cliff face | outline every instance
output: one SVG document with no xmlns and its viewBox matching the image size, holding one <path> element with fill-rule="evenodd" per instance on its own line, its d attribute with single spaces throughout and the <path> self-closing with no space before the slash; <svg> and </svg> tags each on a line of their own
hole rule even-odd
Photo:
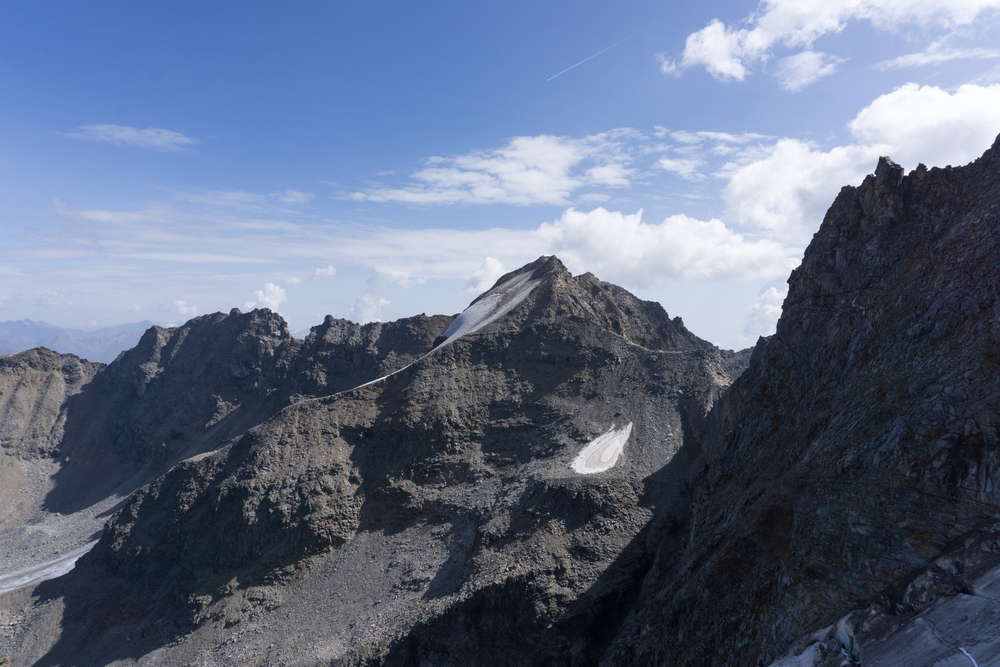
<svg viewBox="0 0 1000 667">
<path fill-rule="evenodd" d="M 933 561 L 954 546 L 976 546 L 995 523 L 1000 495 L 997 478 L 1000 378 L 1000 139 L 983 157 L 966 167 L 928 170 L 922 165 L 908 174 L 885 157 L 859 188 L 844 187 L 789 281 L 789 291 L 775 335 L 758 343 L 748 371 L 732 386 L 713 413 L 701 472 L 698 477 L 682 547 L 661 552 L 647 584 L 646 606 L 616 647 L 615 664 L 768 664 L 797 637 L 826 626 L 850 610 L 877 603 L 892 613 L 904 609 L 905 587 Z M 980 560 L 991 558 L 989 549 L 976 550 Z"/>
<path fill-rule="evenodd" d="M 639 536 L 658 500 L 680 488 L 687 459 L 663 468 L 703 426 L 704 417 L 743 359 L 700 340 L 660 309 L 588 274 L 573 278 L 555 258 L 543 258 L 503 278 L 459 317 L 423 317 L 363 327 L 329 318 L 302 342 L 291 339 L 279 317 L 266 311 L 206 316 L 174 330 L 155 329 L 87 385 L 104 411 L 84 428 L 123 466 L 170 466 L 170 470 L 133 494 L 109 522 L 100 541 L 69 576 L 37 587 L 45 603 L 34 612 L 62 626 L 60 633 L 20 645 L 22 663 L 121 659 L 181 664 L 209 654 L 215 662 L 386 664 L 540 664 L 594 662 L 621 622 L 613 609 L 639 585 L 648 562 Z M 229 634 L 234 643 L 218 644 L 219 632 Z"/>
</svg>

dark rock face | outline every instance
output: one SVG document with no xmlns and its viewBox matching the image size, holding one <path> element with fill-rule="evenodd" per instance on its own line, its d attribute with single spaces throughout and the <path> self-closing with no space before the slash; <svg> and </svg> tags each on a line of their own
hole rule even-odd
<svg viewBox="0 0 1000 667">
<path fill-rule="evenodd" d="M 888 609 L 900 601 L 907 584 L 953 544 L 991 528 L 1000 507 L 998 436 L 1000 394 L 1000 139 L 983 157 L 967 167 L 927 170 L 923 165 L 904 177 L 902 169 L 884 157 L 860 188 L 844 187 L 789 281 L 790 288 L 776 335 L 759 343 L 747 370 L 714 409 L 683 540 L 658 553 L 638 616 L 614 647 L 612 664 L 768 664 L 797 637 L 826 626 L 850 610 L 881 601 Z"/>
<path fill-rule="evenodd" d="M 0 357 L 0 446 L 4 455 L 13 457 L 58 456 L 65 416 L 64 405 L 68 397 L 75 395 L 103 368 L 103 364 L 89 362 L 72 355 L 60 355 L 44 347 L 21 353 Z"/>
<path fill-rule="evenodd" d="M 109 522 L 102 539 L 68 578 L 40 586 L 43 595 L 64 600 L 63 632 L 39 664 L 114 659 L 186 662 L 207 652 L 220 662 L 328 664 L 570 664 L 595 662 L 622 620 L 617 612 L 637 591 L 649 562 L 641 534 L 659 500 L 678 493 L 689 457 L 663 468 L 703 428 L 704 417 L 742 359 L 698 339 L 658 307 L 588 275 L 573 278 L 555 258 L 544 258 L 501 279 L 443 338 L 453 317 L 419 318 L 363 327 L 329 318 L 302 343 L 290 338 L 281 320 L 267 311 L 201 317 L 178 330 L 151 329 L 138 347 L 120 358 L 91 384 L 119 388 L 120 405 L 109 422 L 119 458 L 189 457 L 134 494 Z M 570 465 L 587 443 L 629 424 L 630 436 L 612 469 L 580 475 Z M 211 637 L 235 625 L 249 637 L 238 660 Z"/>
</svg>

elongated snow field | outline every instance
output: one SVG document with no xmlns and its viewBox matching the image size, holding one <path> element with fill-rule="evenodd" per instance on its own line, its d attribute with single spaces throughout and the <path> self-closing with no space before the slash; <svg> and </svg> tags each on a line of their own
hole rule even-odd
<svg viewBox="0 0 1000 667">
<path fill-rule="evenodd" d="M 494 288 L 481 298 L 464 310 L 445 332 L 447 339 L 442 345 L 446 345 L 463 336 L 474 332 L 494 321 L 511 310 L 524 300 L 541 281 L 529 279 L 532 274 L 526 272 L 513 277 L 506 282 Z"/>
<path fill-rule="evenodd" d="M 10 573 L 0 574 L 0 594 L 59 577 L 71 571 L 74 567 L 77 560 L 92 549 L 97 544 L 96 540 L 68 553 L 59 556 L 47 562 L 34 565 Z"/>
<path fill-rule="evenodd" d="M 616 464 L 623 449 L 630 436 L 633 425 L 630 421 L 626 427 L 616 430 L 614 423 L 609 430 L 589 443 L 572 462 L 571 467 L 575 472 L 582 474 L 592 474 L 602 472 L 611 468 Z"/>
</svg>

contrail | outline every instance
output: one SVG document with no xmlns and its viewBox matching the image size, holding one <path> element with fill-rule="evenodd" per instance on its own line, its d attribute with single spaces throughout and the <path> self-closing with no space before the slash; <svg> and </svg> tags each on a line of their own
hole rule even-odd
<svg viewBox="0 0 1000 667">
<path fill-rule="evenodd" d="M 546 82 L 550 81 L 594 58 L 604 53 L 629 40 L 665 19 L 665 17 L 650 24 L 638 31 L 616 43 L 560 72 L 546 80 Z"/>
</svg>

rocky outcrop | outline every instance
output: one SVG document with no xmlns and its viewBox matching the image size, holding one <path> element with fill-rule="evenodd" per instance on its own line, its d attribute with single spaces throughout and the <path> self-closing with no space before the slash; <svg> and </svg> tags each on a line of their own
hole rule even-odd
<svg viewBox="0 0 1000 667">
<path fill-rule="evenodd" d="M 21 458 L 46 456 L 58 458 L 66 415 L 64 408 L 68 398 L 78 393 L 105 365 L 92 363 L 72 355 L 60 355 L 43 347 L 29 351 L 0 357 L 0 445 L 4 456 Z"/>
<path fill-rule="evenodd" d="M 759 342 L 747 372 L 733 385 L 713 413 L 688 518 L 673 535 L 668 549 L 660 548 L 635 620 L 616 643 L 610 664 L 768 664 L 796 638 L 828 626 L 849 611 L 875 603 L 896 614 L 908 584 L 955 544 L 968 546 L 991 527 L 1000 508 L 998 436 L 1000 397 L 1000 140 L 983 157 L 966 167 L 929 170 L 922 165 L 907 175 L 886 157 L 860 187 L 844 187 L 793 275 L 776 335 Z M 971 550 L 985 559 L 990 550 Z"/>
<path fill-rule="evenodd" d="M 69 577 L 38 587 L 64 626 L 56 644 L 32 650 L 41 663 L 117 659 L 179 663 L 210 653 L 217 662 L 267 664 L 289 660 L 343 664 L 410 664 L 421 661 L 470 664 L 551 664 L 596 661 L 621 621 L 614 608 L 639 586 L 648 563 L 641 534 L 658 502 L 682 485 L 687 459 L 663 468 L 703 426 L 704 417 L 741 359 L 695 337 L 659 307 L 588 275 L 572 277 L 555 257 L 543 259 L 504 277 L 453 324 L 451 317 L 419 318 L 365 327 L 329 318 L 302 342 L 289 338 L 278 317 L 265 311 L 201 317 L 179 330 L 152 330 L 91 385 L 120 387 L 128 409 L 114 409 L 119 457 L 155 458 L 159 443 L 187 457 L 130 498 L 109 522 L 100 542 Z M 615 464 L 606 471 L 580 475 L 570 465 L 587 444 L 615 428 L 628 430 L 628 442 L 602 459 Z M 239 637 L 240 657 L 213 639 L 228 627 Z M 171 444 L 164 433 L 190 434 Z"/>
</svg>

